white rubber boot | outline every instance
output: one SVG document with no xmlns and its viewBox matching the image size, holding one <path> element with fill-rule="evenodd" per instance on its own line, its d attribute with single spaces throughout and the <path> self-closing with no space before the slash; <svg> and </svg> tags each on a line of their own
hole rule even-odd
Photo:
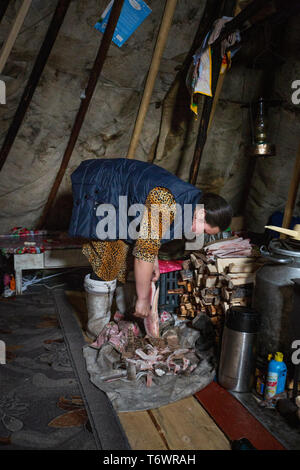
<svg viewBox="0 0 300 470">
<path fill-rule="evenodd" d="M 110 320 L 112 303 L 117 281 L 116 280 L 110 281 L 101 281 L 90 279 L 89 273 L 84 280 L 84 288 L 86 292 L 86 296 L 88 316 L 88 320 L 86 332 L 91 339 L 96 339 L 97 337 L 104 327 Z"/>
</svg>

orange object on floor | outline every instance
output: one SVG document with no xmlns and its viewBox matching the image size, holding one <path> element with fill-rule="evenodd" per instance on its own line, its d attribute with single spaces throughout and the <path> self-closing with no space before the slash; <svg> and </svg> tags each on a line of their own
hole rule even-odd
<svg viewBox="0 0 300 470">
<path fill-rule="evenodd" d="M 213 382 L 194 395 L 197 399 L 210 415 L 228 438 L 232 441 L 243 438 L 247 438 L 257 450 L 286 450 L 284 446 L 236 399 L 225 389 L 215 382 Z"/>
</svg>

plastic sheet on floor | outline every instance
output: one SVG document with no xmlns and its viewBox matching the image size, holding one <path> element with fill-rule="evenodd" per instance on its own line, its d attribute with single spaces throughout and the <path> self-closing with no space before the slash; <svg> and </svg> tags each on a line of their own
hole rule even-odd
<svg viewBox="0 0 300 470">
<path fill-rule="evenodd" d="M 152 373 L 150 384 L 146 374 L 138 374 L 134 380 L 128 380 L 125 368 L 121 369 L 122 355 L 114 346 L 108 342 L 102 345 L 101 349 L 96 349 L 89 346 L 82 348 L 91 382 L 97 387 L 106 393 L 117 412 L 138 411 L 157 408 L 190 396 L 204 388 L 213 381 L 216 372 L 215 367 L 216 363 L 213 343 L 207 334 L 210 330 L 210 320 L 204 314 L 198 324 L 198 329 L 185 325 L 181 325 L 179 337 L 179 348 L 188 348 L 190 353 L 195 354 L 197 358 L 196 365 L 193 371 L 189 374 L 182 370 L 176 373 L 171 371 L 161 376 Z M 111 381 L 106 379 L 110 377 L 116 377 L 123 371 L 124 375 Z"/>
</svg>

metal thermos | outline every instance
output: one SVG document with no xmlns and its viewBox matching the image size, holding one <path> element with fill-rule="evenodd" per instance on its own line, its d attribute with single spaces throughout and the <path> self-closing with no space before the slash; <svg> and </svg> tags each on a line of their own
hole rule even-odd
<svg viewBox="0 0 300 470">
<path fill-rule="evenodd" d="M 223 332 L 220 358 L 218 376 L 218 381 L 221 386 L 232 391 L 239 392 L 250 392 L 252 387 L 254 376 L 257 334 L 259 329 L 259 316 L 257 312 L 252 309 L 244 307 L 231 307 L 227 313 Z"/>
</svg>

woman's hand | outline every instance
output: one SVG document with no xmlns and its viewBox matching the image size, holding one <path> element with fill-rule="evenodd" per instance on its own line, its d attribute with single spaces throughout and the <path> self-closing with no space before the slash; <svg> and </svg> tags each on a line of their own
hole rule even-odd
<svg viewBox="0 0 300 470">
<path fill-rule="evenodd" d="M 135 306 L 135 311 L 134 316 L 142 318 L 146 318 L 150 313 L 150 301 L 145 299 L 137 299 Z"/>
</svg>

